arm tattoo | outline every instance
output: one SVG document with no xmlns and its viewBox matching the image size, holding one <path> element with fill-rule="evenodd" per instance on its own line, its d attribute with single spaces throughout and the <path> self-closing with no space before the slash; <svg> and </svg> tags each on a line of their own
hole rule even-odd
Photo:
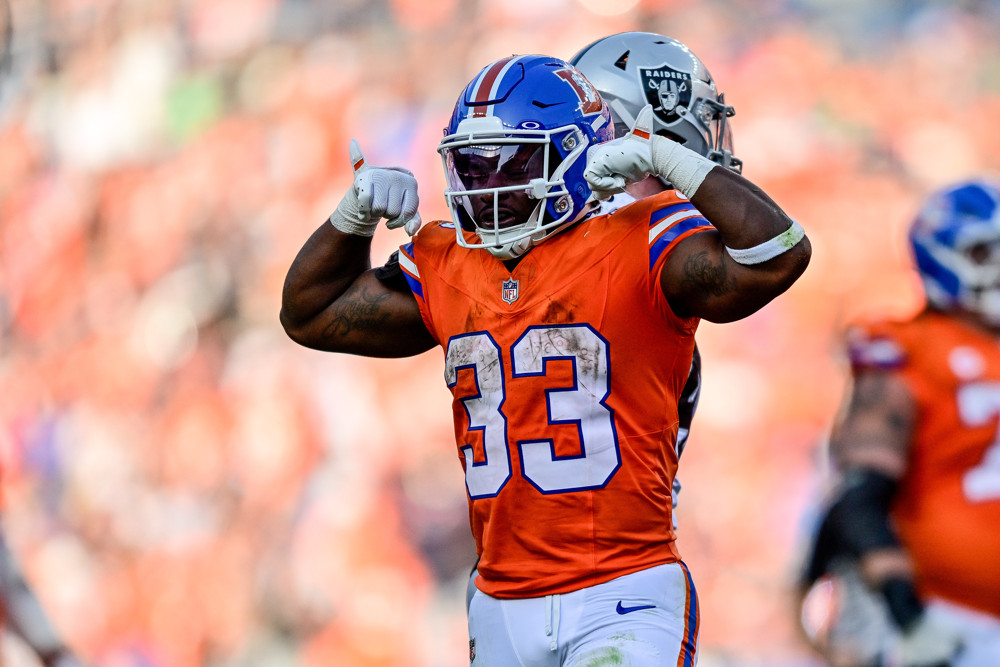
<svg viewBox="0 0 1000 667">
<path fill-rule="evenodd" d="M 352 288 L 341 297 L 334 309 L 333 317 L 323 333 L 324 337 L 329 338 L 343 337 L 357 331 L 372 331 L 384 326 L 391 314 L 381 308 L 392 295 L 387 293 L 374 292 L 363 288 Z"/>
<path fill-rule="evenodd" d="M 685 260 L 683 285 L 688 289 L 704 291 L 714 296 L 720 296 L 737 291 L 738 287 L 736 279 L 727 274 L 725 264 L 723 260 L 716 264 L 712 263 L 708 252 L 702 251 L 690 256 Z"/>
</svg>

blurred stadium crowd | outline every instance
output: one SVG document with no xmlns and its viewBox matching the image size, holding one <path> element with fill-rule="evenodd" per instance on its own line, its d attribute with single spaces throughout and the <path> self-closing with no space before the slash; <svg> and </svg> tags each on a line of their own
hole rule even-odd
<svg viewBox="0 0 1000 667">
<path fill-rule="evenodd" d="M 351 180 L 346 145 L 356 136 L 373 164 L 400 164 L 414 170 L 422 187 L 424 220 L 446 216 L 436 147 L 458 91 L 484 63 L 511 53 L 545 52 L 566 58 L 599 36 L 632 28 L 660 32 L 685 41 L 706 63 L 737 113 L 733 124 L 744 171 L 807 228 L 814 248 L 812 265 L 793 290 L 760 313 L 733 326 L 700 328 L 705 393 L 681 467 L 680 548 L 700 587 L 703 665 L 812 665 L 787 594 L 812 505 L 822 491 L 820 452 L 846 379 L 837 341 L 845 321 L 870 309 L 905 313 L 920 306 L 902 235 L 918 200 L 931 186 L 1000 167 L 1000 4 L 993 2 L 862 2 L 858 0 L 506 0 L 13 0 L 0 89 L 0 435 L 4 527 L 27 575 L 64 636 L 90 664 L 117 667 L 312 665 L 446 667 L 468 664 L 462 592 L 474 555 L 438 351 L 407 360 L 370 360 L 310 352 L 285 339 L 277 319 L 282 278 L 300 244 L 328 215 Z M 8 665 L 32 665 L 32 660 L 8 637 L 1 654 Z M 374 256 L 387 256 L 406 236 L 381 229 Z"/>
</svg>

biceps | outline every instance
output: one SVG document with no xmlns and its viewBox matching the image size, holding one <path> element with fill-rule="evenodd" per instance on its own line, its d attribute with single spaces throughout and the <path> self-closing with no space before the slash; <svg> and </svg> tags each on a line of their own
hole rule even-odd
<svg viewBox="0 0 1000 667">
<path fill-rule="evenodd" d="M 671 306 L 679 316 L 695 316 L 714 322 L 731 322 L 751 315 L 787 289 L 805 269 L 798 252 L 787 252 L 763 264 L 745 265 L 735 262 L 725 250 L 721 237 L 716 231 L 709 231 L 693 235 L 681 241 L 665 263 L 660 276 L 661 287 Z"/>
<path fill-rule="evenodd" d="M 366 271 L 336 300 L 326 308 L 311 326 L 307 346 L 323 350 L 380 357 L 395 357 L 416 355 L 429 349 L 436 344 L 423 323 L 416 300 L 410 292 L 389 287 L 376 278 L 373 271 Z"/>
<path fill-rule="evenodd" d="M 684 317 L 695 316 L 714 321 L 727 321 L 739 318 L 723 316 L 740 297 L 740 282 L 734 272 L 733 262 L 725 256 L 719 233 L 712 231 L 695 234 L 680 241 L 665 262 L 660 274 L 660 286 L 670 305 L 677 315 Z"/>
</svg>

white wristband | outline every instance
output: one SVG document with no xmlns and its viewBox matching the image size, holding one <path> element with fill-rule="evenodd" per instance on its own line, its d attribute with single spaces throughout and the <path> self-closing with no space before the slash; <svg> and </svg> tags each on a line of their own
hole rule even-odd
<svg viewBox="0 0 1000 667">
<path fill-rule="evenodd" d="M 651 135 L 651 148 L 653 168 L 656 174 L 672 184 L 677 189 L 690 199 L 694 196 L 697 190 L 707 175 L 718 164 L 672 140 L 656 135 Z"/>
<path fill-rule="evenodd" d="M 344 233 L 368 237 L 372 237 L 377 227 L 378 219 L 373 222 L 363 220 L 360 213 L 358 198 L 355 189 L 351 187 L 336 208 L 329 218 L 329 222 L 340 231 Z"/>
<path fill-rule="evenodd" d="M 744 249 L 734 249 L 726 246 L 726 250 L 733 260 L 740 264 L 751 265 L 762 263 L 788 251 L 800 242 L 805 237 L 805 232 L 799 223 L 793 220 L 791 226 L 785 231 L 771 239 L 753 247 Z"/>
</svg>

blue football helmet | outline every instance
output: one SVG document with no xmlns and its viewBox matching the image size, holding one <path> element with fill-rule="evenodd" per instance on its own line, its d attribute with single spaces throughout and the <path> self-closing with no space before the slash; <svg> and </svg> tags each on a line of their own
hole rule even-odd
<svg viewBox="0 0 1000 667">
<path fill-rule="evenodd" d="M 544 55 L 511 56 L 488 65 L 470 82 L 460 96 L 437 152 L 442 156 L 447 182 L 445 196 L 455 223 L 457 244 L 467 248 L 484 248 L 501 260 L 516 258 L 576 220 L 584 210 L 591 191 L 583 176 L 588 147 L 614 138 L 610 110 L 590 82 L 566 61 Z M 475 232 L 480 242 L 476 242 L 463 232 Z"/>
<path fill-rule="evenodd" d="M 918 271 L 921 277 L 929 305 L 940 310 L 964 310 L 978 315 L 991 324 L 1000 324 L 1000 189 L 994 184 L 979 179 L 954 185 L 932 195 L 923 206 L 912 226 L 909 235 Z"/>
</svg>

